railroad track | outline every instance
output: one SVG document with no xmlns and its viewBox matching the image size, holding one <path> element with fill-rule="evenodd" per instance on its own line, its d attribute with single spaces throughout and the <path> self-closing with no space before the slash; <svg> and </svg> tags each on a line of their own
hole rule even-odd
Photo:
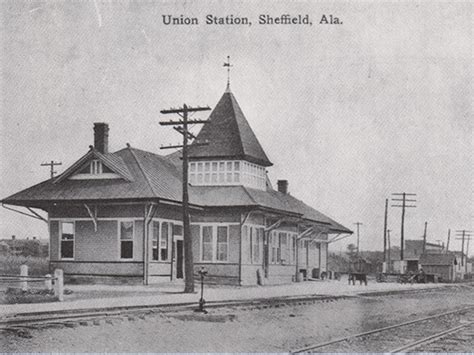
<svg viewBox="0 0 474 355">
<path fill-rule="evenodd" d="M 5 330 L 34 329 L 44 325 L 70 325 L 74 323 L 84 324 L 88 322 L 95 324 L 94 321 L 107 321 L 107 319 L 122 319 L 127 318 L 131 319 L 142 318 L 148 315 L 173 313 L 179 311 L 192 311 L 198 308 L 198 302 L 189 302 L 185 303 L 175 303 L 156 305 L 110 307 L 92 310 L 86 309 L 67 310 L 63 311 L 30 313 L 22 315 L 8 315 L 0 318 L 0 331 Z M 294 296 L 245 300 L 211 301 L 206 303 L 205 308 L 209 310 L 213 309 L 224 308 L 254 309 L 277 308 L 288 306 L 314 304 L 318 302 L 333 302 L 342 299 L 354 298 L 356 296 L 334 296 L 330 297 L 318 295 L 309 295 L 307 296 Z"/>
<path fill-rule="evenodd" d="M 473 318 L 474 305 L 470 305 L 456 310 L 442 313 L 398 324 L 372 330 L 335 339 L 325 342 L 312 344 L 296 349 L 290 351 L 291 353 L 330 352 L 387 352 L 391 353 L 404 352 L 414 349 L 418 349 L 424 345 L 437 341 L 449 335 L 470 327 L 474 324 Z"/>
</svg>

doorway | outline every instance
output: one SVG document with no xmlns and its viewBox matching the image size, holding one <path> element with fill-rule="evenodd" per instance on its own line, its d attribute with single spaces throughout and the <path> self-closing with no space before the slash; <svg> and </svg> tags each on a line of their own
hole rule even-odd
<svg viewBox="0 0 474 355">
<path fill-rule="evenodd" d="M 176 278 L 179 279 L 183 279 L 184 275 L 184 247 L 183 240 L 176 240 L 176 268 Z"/>
</svg>

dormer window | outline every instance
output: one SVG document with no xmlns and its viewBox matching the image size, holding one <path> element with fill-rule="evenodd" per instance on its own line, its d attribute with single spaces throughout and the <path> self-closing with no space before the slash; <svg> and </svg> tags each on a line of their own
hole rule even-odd
<svg viewBox="0 0 474 355">
<path fill-rule="evenodd" d="M 100 161 L 101 160 L 94 159 L 85 164 L 76 174 L 70 177 L 70 179 L 111 179 L 120 178 L 120 176 L 115 173 L 109 168 Z"/>
</svg>

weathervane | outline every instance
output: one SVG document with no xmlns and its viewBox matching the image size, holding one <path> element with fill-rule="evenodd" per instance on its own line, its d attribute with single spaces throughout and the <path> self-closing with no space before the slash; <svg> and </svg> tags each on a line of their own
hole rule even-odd
<svg viewBox="0 0 474 355">
<path fill-rule="evenodd" d="M 230 87 L 230 70 L 233 65 L 230 64 L 230 56 L 227 56 L 227 62 L 224 62 L 223 67 L 227 67 L 227 89 L 231 88 Z"/>
</svg>

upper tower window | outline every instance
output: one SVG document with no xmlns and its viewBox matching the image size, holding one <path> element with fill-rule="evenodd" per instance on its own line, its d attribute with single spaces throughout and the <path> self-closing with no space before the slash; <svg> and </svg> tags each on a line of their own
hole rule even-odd
<svg viewBox="0 0 474 355">
<path fill-rule="evenodd" d="M 265 190 L 266 188 L 266 176 L 264 167 L 244 161 L 236 160 L 238 161 L 205 161 L 189 162 L 189 184 L 197 186 L 208 185 L 208 186 L 231 185 L 242 185 L 258 189 Z"/>
</svg>

